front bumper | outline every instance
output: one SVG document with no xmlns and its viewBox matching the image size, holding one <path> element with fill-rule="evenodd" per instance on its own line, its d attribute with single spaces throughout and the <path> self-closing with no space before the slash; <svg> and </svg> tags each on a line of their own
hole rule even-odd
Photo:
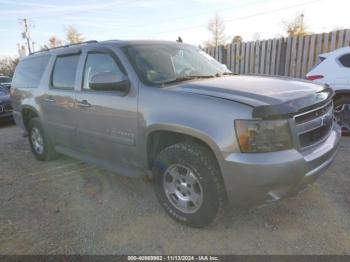
<svg viewBox="0 0 350 262">
<path fill-rule="evenodd" d="M 295 194 L 309 184 L 315 181 L 322 171 L 328 168 L 334 159 L 338 148 L 341 135 L 341 130 L 335 124 L 327 139 L 322 143 L 306 151 L 300 152 L 295 149 L 277 152 L 253 154 L 241 153 L 234 153 L 229 155 L 225 160 L 221 167 L 228 198 L 231 203 L 241 205 L 258 205 L 278 200 Z"/>
<path fill-rule="evenodd" d="M 12 112 L 7 112 L 5 113 L 0 113 L 0 122 L 3 121 L 13 120 L 13 116 Z"/>
<path fill-rule="evenodd" d="M 11 105 L 9 101 L 1 101 L 0 106 L 0 121 L 5 121 L 12 120 L 13 118 L 13 111 Z"/>
</svg>

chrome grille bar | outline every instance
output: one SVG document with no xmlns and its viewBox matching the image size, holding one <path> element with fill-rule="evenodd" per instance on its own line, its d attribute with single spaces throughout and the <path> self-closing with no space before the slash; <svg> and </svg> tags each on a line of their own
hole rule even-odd
<svg viewBox="0 0 350 262">
<path fill-rule="evenodd" d="M 294 116 L 295 128 L 297 135 L 300 148 L 304 148 L 316 144 L 321 141 L 328 136 L 333 124 L 333 103 L 331 100 L 329 103 L 321 107 L 298 115 Z"/>
<path fill-rule="evenodd" d="M 3 110 L 6 112 L 12 112 L 13 110 L 12 105 L 10 104 L 7 104 L 3 105 Z"/>
</svg>

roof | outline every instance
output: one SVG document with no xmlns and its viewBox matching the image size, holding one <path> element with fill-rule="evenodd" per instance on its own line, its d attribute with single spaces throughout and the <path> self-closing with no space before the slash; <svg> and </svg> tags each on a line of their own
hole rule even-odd
<svg viewBox="0 0 350 262">
<path fill-rule="evenodd" d="M 184 43 L 179 43 L 175 41 L 171 41 L 151 40 L 111 40 L 101 41 L 99 42 L 95 40 L 91 40 L 89 41 L 81 42 L 81 43 L 65 45 L 45 50 L 43 50 L 36 52 L 32 53 L 27 57 L 30 57 L 42 55 L 50 53 L 65 53 L 68 49 L 70 53 L 75 51 L 73 50 L 80 51 L 82 46 L 91 45 L 99 46 L 104 45 L 112 45 L 123 46 L 134 45 L 155 44 L 182 44 Z"/>
<path fill-rule="evenodd" d="M 175 41 L 156 40 L 108 40 L 106 41 L 102 41 L 98 43 L 101 43 L 106 44 L 111 43 L 116 44 L 120 46 L 135 45 L 154 44 L 185 44 L 183 43 L 179 43 Z"/>
<path fill-rule="evenodd" d="M 332 55 L 333 56 L 338 56 L 343 54 L 348 53 L 350 52 L 350 47 L 348 46 L 346 47 L 342 47 L 334 50 L 327 53 L 319 54 L 319 56 L 323 57 L 327 57 Z"/>
</svg>

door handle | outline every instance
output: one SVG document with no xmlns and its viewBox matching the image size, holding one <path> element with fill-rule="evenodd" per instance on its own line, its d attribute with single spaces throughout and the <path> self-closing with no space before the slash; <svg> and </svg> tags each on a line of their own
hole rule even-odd
<svg viewBox="0 0 350 262">
<path fill-rule="evenodd" d="M 44 101 L 47 102 L 55 102 L 55 99 L 51 96 L 49 96 L 45 98 Z"/>
<path fill-rule="evenodd" d="M 79 106 L 82 107 L 91 107 L 92 106 L 87 100 L 83 100 L 79 102 Z"/>
</svg>

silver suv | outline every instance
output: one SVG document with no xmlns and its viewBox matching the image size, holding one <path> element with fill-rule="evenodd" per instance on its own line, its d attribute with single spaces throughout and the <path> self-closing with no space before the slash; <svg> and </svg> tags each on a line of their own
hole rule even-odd
<svg viewBox="0 0 350 262">
<path fill-rule="evenodd" d="M 245 205 L 269 203 L 294 194 L 317 178 L 332 162 L 336 153 L 340 137 L 340 130 L 333 120 L 332 90 L 326 87 L 293 79 L 249 76 L 235 76 L 225 67 L 196 47 L 181 43 L 154 41 L 91 41 L 82 44 L 58 48 L 31 55 L 21 60 L 16 70 L 11 91 L 15 122 L 28 133 L 29 141 L 33 153 L 38 160 L 48 160 L 56 157 L 56 152 L 89 162 L 122 175 L 132 177 L 149 176 L 153 180 L 157 197 L 168 214 L 176 220 L 193 227 L 202 227 L 211 223 L 225 207 L 227 203 Z"/>
</svg>

